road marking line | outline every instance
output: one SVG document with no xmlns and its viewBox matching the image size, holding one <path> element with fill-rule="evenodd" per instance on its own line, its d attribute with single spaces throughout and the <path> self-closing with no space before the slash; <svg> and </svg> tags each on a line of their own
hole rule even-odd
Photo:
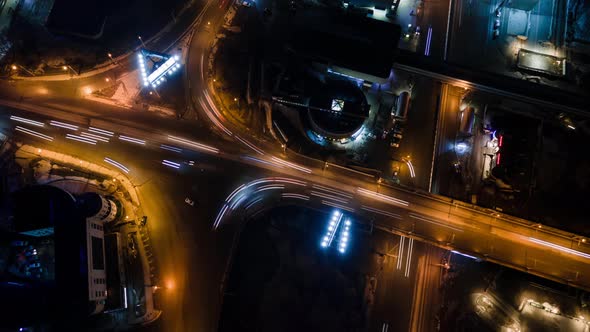
<svg viewBox="0 0 590 332">
<path fill-rule="evenodd" d="M 426 222 L 444 227 L 460 232 L 463 232 L 463 230 L 455 227 L 444 224 L 428 218 L 419 215 L 413 214 L 415 213 L 411 213 L 408 215 L 412 218 Z"/>
<path fill-rule="evenodd" d="M 349 207 L 334 203 L 328 201 L 322 200 L 321 202 L 322 204 L 334 207 L 341 209 L 346 210 L 350 212 L 355 212 L 355 209 Z"/>
<path fill-rule="evenodd" d="M 160 148 L 163 149 L 168 150 L 173 152 L 182 153 L 182 149 L 176 147 L 163 144 L 161 144 Z"/>
<path fill-rule="evenodd" d="M 311 193 L 312 196 L 316 196 L 330 200 L 331 200 L 345 204 L 348 204 L 348 201 L 339 197 L 315 191 L 312 190 Z"/>
</svg>

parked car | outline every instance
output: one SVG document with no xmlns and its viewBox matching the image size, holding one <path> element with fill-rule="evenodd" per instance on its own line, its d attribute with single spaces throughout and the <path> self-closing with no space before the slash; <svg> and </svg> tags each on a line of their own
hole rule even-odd
<svg viewBox="0 0 590 332">
<path fill-rule="evenodd" d="M 195 202 L 191 199 L 187 197 L 185 199 L 185 203 L 191 206 L 194 206 Z"/>
</svg>

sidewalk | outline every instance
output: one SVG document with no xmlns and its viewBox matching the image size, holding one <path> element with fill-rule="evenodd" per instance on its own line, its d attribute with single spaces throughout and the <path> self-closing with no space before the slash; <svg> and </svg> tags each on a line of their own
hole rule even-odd
<svg viewBox="0 0 590 332">
<path fill-rule="evenodd" d="M 119 221 L 115 221 L 113 227 L 117 227 L 127 248 L 127 238 L 134 238 L 133 242 L 137 245 L 139 260 L 126 260 L 125 268 L 132 278 L 127 278 L 126 287 L 127 291 L 126 298 L 130 300 L 125 315 L 121 315 L 122 309 L 102 314 L 110 316 L 110 326 L 102 326 L 100 330 L 106 329 L 115 330 L 125 330 L 138 325 L 146 325 L 157 320 L 163 312 L 154 308 L 154 287 L 157 281 L 155 261 L 150 242 L 149 231 L 147 227 L 138 223 L 143 215 L 137 190 L 128 178 L 122 174 L 111 170 L 105 167 L 64 154 L 27 145 L 21 145 L 14 155 L 30 158 L 41 158 L 34 175 L 38 183 L 56 186 L 67 190 L 72 193 L 95 192 L 114 197 L 121 203 L 122 213 Z M 102 177 L 104 180 L 100 181 L 91 177 L 67 176 L 48 174 L 52 164 L 55 164 Z"/>
</svg>

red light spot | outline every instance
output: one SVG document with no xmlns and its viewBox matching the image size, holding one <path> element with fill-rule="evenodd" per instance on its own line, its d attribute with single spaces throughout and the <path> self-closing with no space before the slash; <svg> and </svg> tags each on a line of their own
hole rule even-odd
<svg viewBox="0 0 590 332">
<path fill-rule="evenodd" d="M 499 165 L 500 163 L 501 158 L 501 154 L 499 152 L 496 157 L 496 165 Z"/>
<path fill-rule="evenodd" d="M 502 134 L 499 138 L 499 144 L 498 144 L 500 148 L 502 146 L 503 142 L 503 137 Z"/>
</svg>

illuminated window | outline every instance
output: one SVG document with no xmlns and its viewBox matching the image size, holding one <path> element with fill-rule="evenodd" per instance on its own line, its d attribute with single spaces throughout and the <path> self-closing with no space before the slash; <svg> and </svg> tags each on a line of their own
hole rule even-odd
<svg viewBox="0 0 590 332">
<path fill-rule="evenodd" d="M 340 112 L 343 110 L 344 106 L 344 100 L 337 99 L 333 99 L 332 101 L 331 110 L 333 111 Z"/>
</svg>

